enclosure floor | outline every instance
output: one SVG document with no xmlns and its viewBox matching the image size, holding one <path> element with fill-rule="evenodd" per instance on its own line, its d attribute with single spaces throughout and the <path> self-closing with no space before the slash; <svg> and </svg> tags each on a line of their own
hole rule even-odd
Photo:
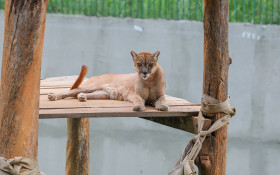
<svg viewBox="0 0 280 175">
<path fill-rule="evenodd" d="M 200 108 L 200 105 L 191 103 L 186 100 L 166 95 L 167 102 L 169 106 L 169 111 L 164 111 L 166 112 L 156 110 L 153 106 L 146 106 L 146 110 L 143 112 L 136 112 L 132 110 L 133 104 L 129 102 L 125 101 L 109 100 L 89 100 L 86 102 L 80 102 L 75 98 L 67 98 L 62 100 L 54 101 L 49 101 L 47 97 L 48 93 L 58 93 L 68 91 L 78 76 L 67 76 L 65 77 L 57 77 L 41 80 L 40 95 L 40 106 L 39 115 L 40 119 L 47 118 L 71 118 L 94 117 L 185 117 L 196 116 Z"/>
</svg>

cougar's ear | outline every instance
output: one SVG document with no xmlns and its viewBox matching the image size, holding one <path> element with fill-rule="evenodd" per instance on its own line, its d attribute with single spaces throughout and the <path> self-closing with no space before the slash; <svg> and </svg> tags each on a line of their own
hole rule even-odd
<svg viewBox="0 0 280 175">
<path fill-rule="evenodd" d="M 133 60 L 134 61 L 137 57 L 137 55 L 132 49 L 131 53 Z"/>
<path fill-rule="evenodd" d="M 157 61 L 158 59 L 159 54 L 160 56 L 160 52 L 158 51 L 154 53 L 153 56 L 154 60 Z"/>
</svg>

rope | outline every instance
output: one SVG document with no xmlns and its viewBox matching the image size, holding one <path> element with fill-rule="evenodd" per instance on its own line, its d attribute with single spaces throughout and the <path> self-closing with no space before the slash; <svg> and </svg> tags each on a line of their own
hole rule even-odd
<svg viewBox="0 0 280 175">
<path fill-rule="evenodd" d="M 228 123 L 230 118 L 235 115 L 236 110 L 235 109 L 230 107 L 229 98 L 229 96 L 224 102 L 220 102 L 216 99 L 212 97 L 205 94 L 203 94 L 202 96 L 201 105 L 202 103 L 201 108 L 198 117 L 198 133 L 195 137 L 191 139 L 186 147 L 183 152 L 180 158 L 175 165 L 174 169 L 170 172 L 169 171 L 168 175 L 195 175 L 196 173 L 195 167 L 194 165 L 194 161 L 198 154 L 201 149 L 203 141 L 204 141 L 207 135 L 217 130 L 222 127 Z M 203 126 L 205 118 L 204 117 L 202 113 L 202 112 L 209 113 L 223 113 L 227 114 L 223 117 L 217 120 L 207 131 L 202 131 Z"/>
<path fill-rule="evenodd" d="M 34 160 L 29 158 L 20 157 L 16 157 L 8 160 L 2 157 L 0 157 L 0 175 L 44 175 L 44 174 L 39 172 L 38 168 L 38 164 L 37 161 Z"/>
</svg>

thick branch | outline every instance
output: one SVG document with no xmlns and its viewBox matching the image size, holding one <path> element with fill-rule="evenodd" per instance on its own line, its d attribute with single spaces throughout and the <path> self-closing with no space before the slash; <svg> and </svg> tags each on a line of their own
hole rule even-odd
<svg viewBox="0 0 280 175">
<path fill-rule="evenodd" d="M 87 118 L 68 118 L 67 121 L 67 137 L 66 158 L 66 175 L 88 175 L 89 173 L 89 119 Z"/>
<path fill-rule="evenodd" d="M 1 78 L 0 99 L 0 156 L 8 158 L 18 156 L 22 156 L 37 159 L 38 125 L 39 90 L 42 51 L 43 45 L 45 24 L 47 1 L 43 0 L 5 0 L 5 28 Z"/>
<path fill-rule="evenodd" d="M 228 42 L 228 0 L 204 0 L 205 5 L 204 18 L 204 66 L 203 89 L 203 93 L 211 96 L 217 99 L 222 102 L 227 99 L 228 93 L 228 71 L 231 60 L 229 57 Z M 199 168 L 199 175 L 226 175 L 226 155 L 227 133 L 227 124 L 214 133 L 205 140 L 201 151 L 196 162 Z M 224 115 L 222 114 L 218 114 L 214 116 L 210 116 L 213 123 Z M 209 116 L 211 114 L 205 114 Z"/>
</svg>

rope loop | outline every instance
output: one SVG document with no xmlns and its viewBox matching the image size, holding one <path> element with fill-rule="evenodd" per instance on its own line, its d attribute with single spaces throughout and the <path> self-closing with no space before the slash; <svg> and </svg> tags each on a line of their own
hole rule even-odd
<svg viewBox="0 0 280 175">
<path fill-rule="evenodd" d="M 11 159 L 8 159 L 8 160 L 2 157 L 0 157 L 0 175 L 44 175 L 44 173 L 38 171 L 38 163 L 37 161 L 30 158 L 19 157 L 15 157 Z"/>
<path fill-rule="evenodd" d="M 230 105 L 230 100 L 229 102 L 230 97 L 228 95 L 228 97 L 224 102 L 220 102 L 216 99 L 212 97 L 205 94 L 202 95 L 201 104 L 201 111 L 207 113 L 223 113 L 228 114 L 232 116 L 234 116 L 236 111 L 235 108 L 231 108 Z"/>
<path fill-rule="evenodd" d="M 198 117 L 198 133 L 194 138 L 190 140 L 188 144 L 184 150 L 180 158 L 175 165 L 174 169 L 170 172 L 169 171 L 168 175 L 195 175 L 196 171 L 194 165 L 194 161 L 201 150 L 202 144 L 208 134 L 214 132 L 228 123 L 231 117 L 235 115 L 237 109 L 230 107 L 229 96 L 224 102 L 220 102 L 216 99 L 212 97 L 205 94 L 202 95 L 201 104 L 201 108 Z M 202 131 L 205 119 L 202 112 L 215 114 L 216 113 L 225 113 L 226 115 L 219 119 L 214 123 L 212 125 L 207 131 Z"/>
</svg>

